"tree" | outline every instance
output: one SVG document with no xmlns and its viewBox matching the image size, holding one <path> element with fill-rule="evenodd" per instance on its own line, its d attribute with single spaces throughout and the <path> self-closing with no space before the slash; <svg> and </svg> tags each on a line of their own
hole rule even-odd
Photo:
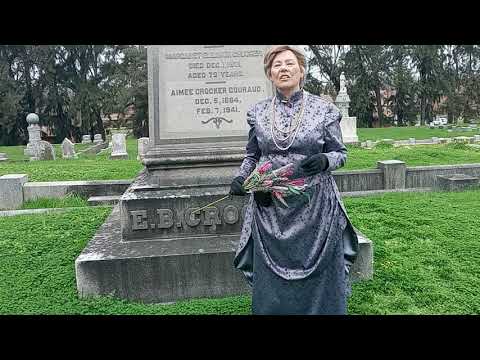
<svg viewBox="0 0 480 360">
<path fill-rule="evenodd" d="M 114 90 L 115 94 L 115 101 L 111 103 L 110 111 L 124 114 L 129 107 L 133 106 L 135 110 L 132 120 L 133 124 L 133 132 L 136 137 L 148 137 L 148 120 L 149 116 L 148 111 L 148 87 L 147 64 L 147 50 L 145 46 L 129 46 L 123 49 L 124 57 L 121 64 L 117 68 L 114 77 L 115 79 L 113 83 L 117 90 Z"/>
<path fill-rule="evenodd" d="M 344 45 L 308 45 L 309 48 L 313 55 L 313 56 L 309 61 L 309 68 L 317 66 L 321 76 L 323 76 L 327 81 L 327 85 L 322 88 L 323 92 L 334 97 L 337 95 L 340 89 L 340 76 L 344 67 L 345 56 L 348 50 L 348 46 Z M 311 84 L 318 87 L 320 83 L 311 80 Z M 328 86 L 328 82 L 332 85 L 333 86 Z"/>
<path fill-rule="evenodd" d="M 440 45 L 413 45 L 411 49 L 412 60 L 419 75 L 419 79 L 417 85 L 418 97 L 420 104 L 420 118 L 421 126 L 432 121 L 434 114 L 434 104 L 440 102 L 442 95 L 447 93 L 448 82 L 442 67 L 444 52 L 443 54 L 444 46 Z"/>
<path fill-rule="evenodd" d="M 353 113 L 358 112 L 371 126 L 372 122 L 372 108 L 375 108 L 378 116 L 380 126 L 384 125 L 384 111 L 381 91 L 389 81 L 389 77 L 391 76 L 390 65 L 392 57 L 392 51 L 390 46 L 380 45 L 352 45 L 347 53 L 345 57 L 345 71 L 347 79 L 352 79 L 352 85 L 350 92 L 353 108 Z"/>
<path fill-rule="evenodd" d="M 9 145 L 17 145 L 17 140 L 21 132 L 18 126 L 17 119 L 17 115 L 20 104 L 21 96 L 16 87 L 15 82 L 12 76 L 11 65 L 9 59 L 9 55 L 8 50 L 4 48 L 0 48 L 0 144 Z"/>
<path fill-rule="evenodd" d="M 416 120 L 417 106 L 416 108 L 415 95 L 416 88 L 411 66 L 411 61 L 408 47 L 401 45 L 394 45 L 392 48 L 392 64 L 391 85 L 394 90 L 394 93 L 389 100 L 392 105 L 392 109 L 395 118 L 400 125 L 408 125 L 414 123 Z"/>
</svg>

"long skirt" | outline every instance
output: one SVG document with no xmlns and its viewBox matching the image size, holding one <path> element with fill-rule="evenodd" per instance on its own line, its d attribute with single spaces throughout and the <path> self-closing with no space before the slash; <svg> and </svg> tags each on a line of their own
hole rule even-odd
<svg viewBox="0 0 480 360">
<path fill-rule="evenodd" d="M 333 189 L 329 189 L 330 185 L 328 180 L 314 186 L 310 201 L 306 203 L 299 198 L 288 201 L 289 207 L 284 207 L 277 200 L 271 207 L 262 207 L 251 201 L 252 212 L 250 241 L 252 262 L 252 314 L 295 314 L 299 315 L 316 314 L 346 314 L 348 282 L 346 272 L 342 237 L 349 221 Z"/>
</svg>

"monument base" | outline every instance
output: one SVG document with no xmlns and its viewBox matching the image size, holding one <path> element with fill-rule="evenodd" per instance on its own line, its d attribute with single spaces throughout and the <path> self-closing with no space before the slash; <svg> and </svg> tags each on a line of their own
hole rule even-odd
<svg viewBox="0 0 480 360">
<path fill-rule="evenodd" d="M 240 234 L 192 238 L 180 238 L 168 241 L 128 242 L 122 241 L 119 210 L 116 206 L 111 214 L 76 260 L 75 265 L 78 294 L 82 298 L 96 296 L 112 296 L 133 301 L 149 303 L 163 303 L 195 298 L 218 298 L 252 293 L 242 273 L 233 267 L 233 260 Z M 373 277 L 373 251 L 371 241 L 358 233 L 360 246 L 359 255 L 350 272 L 352 282 L 369 279 Z"/>
<path fill-rule="evenodd" d="M 107 295 L 130 300 L 151 303 L 161 303 L 193 298 L 211 298 L 232 296 L 249 293 L 249 288 L 242 274 L 233 267 L 233 261 L 238 235 L 211 236 L 172 239 L 168 241 L 122 241 L 119 207 L 115 207 L 112 213 L 93 238 L 75 261 L 77 288 L 80 297 Z"/>
<path fill-rule="evenodd" d="M 112 154 L 110 157 L 110 159 L 114 160 L 117 159 L 128 159 L 128 153 L 123 153 L 125 154 Z"/>
</svg>

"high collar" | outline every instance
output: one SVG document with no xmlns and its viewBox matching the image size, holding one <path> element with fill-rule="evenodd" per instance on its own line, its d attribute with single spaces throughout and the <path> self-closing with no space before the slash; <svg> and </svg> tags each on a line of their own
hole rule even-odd
<svg viewBox="0 0 480 360">
<path fill-rule="evenodd" d="M 303 89 L 301 89 L 293 93 L 292 95 L 288 100 L 276 87 L 276 97 L 280 103 L 281 102 L 287 104 L 292 104 L 302 99 L 303 95 Z"/>
</svg>

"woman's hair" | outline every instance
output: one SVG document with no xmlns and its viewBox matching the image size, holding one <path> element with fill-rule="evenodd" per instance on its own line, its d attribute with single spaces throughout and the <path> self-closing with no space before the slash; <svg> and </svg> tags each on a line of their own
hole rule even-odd
<svg viewBox="0 0 480 360">
<path fill-rule="evenodd" d="M 264 72 L 269 79 L 271 75 L 271 69 L 274 58 L 280 53 L 284 51 L 289 50 L 293 52 L 296 57 L 300 67 L 302 68 L 305 78 L 307 68 L 306 61 L 306 57 L 303 51 L 298 47 L 290 45 L 274 45 L 268 49 L 264 56 Z M 303 87 L 303 83 L 305 79 L 301 81 L 300 87 Z"/>
</svg>

